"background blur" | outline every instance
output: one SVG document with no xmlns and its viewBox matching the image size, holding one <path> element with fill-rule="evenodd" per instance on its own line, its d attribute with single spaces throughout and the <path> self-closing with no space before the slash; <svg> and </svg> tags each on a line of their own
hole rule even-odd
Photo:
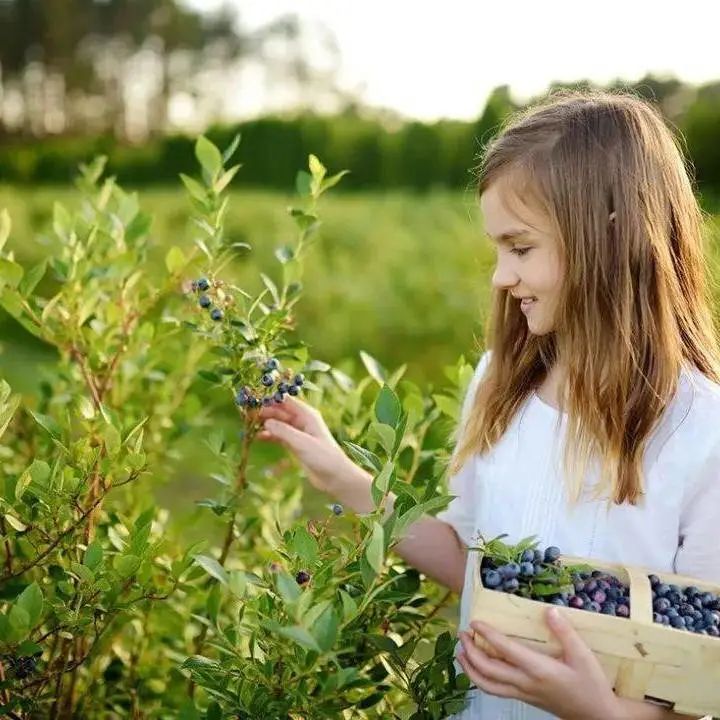
<svg viewBox="0 0 720 720">
<path fill-rule="evenodd" d="M 228 225 L 232 238 L 251 243 L 253 252 L 233 269 L 243 282 L 254 287 L 258 266 L 272 267 L 272 250 L 293 232 L 285 211 L 297 172 L 315 152 L 332 173 L 346 168 L 352 172 L 323 204 L 324 230 L 307 269 L 305 295 L 299 309 L 299 328 L 317 358 L 350 366 L 363 348 L 390 369 L 406 362 L 411 379 L 442 383 L 442 368 L 462 354 L 474 360 L 482 333 L 492 255 L 483 235 L 472 187 L 475 156 L 506 114 L 557 86 L 627 87 L 654 101 L 683 139 L 696 171 L 698 193 L 708 214 L 710 260 L 716 257 L 720 187 L 720 56 L 717 52 L 718 5 L 685 1 L 681 10 L 663 3 L 607 1 L 600 6 L 567 2 L 474 4 L 449 0 L 440 3 L 295 1 L 132 0 L 0 0 L 0 207 L 8 207 L 15 224 L 10 246 L 23 262 L 41 253 L 55 201 L 76 202 L 70 183 L 77 164 L 99 153 L 109 155 L 109 170 L 127 188 L 140 190 L 141 205 L 154 214 L 153 237 L 158 246 L 188 236 L 189 207 L 177 173 L 194 172 L 193 141 L 201 131 L 223 146 L 240 130 L 242 168 L 236 179 Z M 30 390 L 38 380 L 38 367 L 48 358 L 43 348 L 5 315 L 0 315 L 0 370 L 18 390 Z"/>
</svg>

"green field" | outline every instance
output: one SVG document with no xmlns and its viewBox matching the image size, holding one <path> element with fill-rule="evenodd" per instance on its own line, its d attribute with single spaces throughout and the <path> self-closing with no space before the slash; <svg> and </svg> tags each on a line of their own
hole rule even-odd
<svg viewBox="0 0 720 720">
<path fill-rule="evenodd" d="M 323 223 L 318 242 L 310 249 L 305 269 L 305 291 L 298 308 L 298 333 L 310 346 L 314 356 L 332 363 L 354 358 L 362 348 L 391 369 L 407 362 L 409 375 L 420 382 L 442 382 L 442 367 L 463 353 L 469 358 L 476 353 L 476 338 L 482 337 L 483 315 L 493 258 L 489 243 L 483 238 L 479 213 L 472 192 L 440 193 L 419 197 L 401 193 L 337 195 L 324 198 L 320 207 Z M 245 191 L 233 194 L 225 228 L 231 240 L 248 242 L 254 249 L 226 271 L 226 277 L 252 292 L 260 288 L 259 270 L 275 276 L 280 266 L 273 254 L 274 248 L 294 240 L 295 227 L 285 208 L 295 200 L 289 195 Z M 52 208 L 56 200 L 72 208 L 79 195 L 72 189 L 47 188 L 29 191 L 0 186 L 0 207 L 8 208 L 14 224 L 9 246 L 22 262 L 41 257 L 43 239 L 51 236 Z M 144 190 L 140 196 L 141 207 L 155 216 L 152 228 L 154 259 L 160 272 L 166 248 L 173 243 L 184 248 L 192 247 L 192 225 L 187 221 L 191 210 L 182 190 Z M 6 316 L 0 327 L 2 342 L 0 370 L 17 389 L 28 389 L 33 382 L 33 365 L 43 359 L 42 349 Z"/>
</svg>

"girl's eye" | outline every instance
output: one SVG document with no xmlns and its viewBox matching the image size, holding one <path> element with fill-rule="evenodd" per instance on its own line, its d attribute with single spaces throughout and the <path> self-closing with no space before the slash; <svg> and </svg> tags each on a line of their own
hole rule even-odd
<svg viewBox="0 0 720 720">
<path fill-rule="evenodd" d="M 512 248 L 511 252 L 517 255 L 518 256 L 523 256 L 532 248 L 526 247 L 528 248 Z"/>
</svg>

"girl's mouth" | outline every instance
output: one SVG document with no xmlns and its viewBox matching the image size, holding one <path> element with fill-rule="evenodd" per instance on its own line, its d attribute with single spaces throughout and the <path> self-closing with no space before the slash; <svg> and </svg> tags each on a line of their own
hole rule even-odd
<svg viewBox="0 0 720 720">
<path fill-rule="evenodd" d="M 524 298 L 521 300 L 520 307 L 523 312 L 527 313 L 537 301 L 537 298 L 531 297 L 533 298 Z"/>
</svg>

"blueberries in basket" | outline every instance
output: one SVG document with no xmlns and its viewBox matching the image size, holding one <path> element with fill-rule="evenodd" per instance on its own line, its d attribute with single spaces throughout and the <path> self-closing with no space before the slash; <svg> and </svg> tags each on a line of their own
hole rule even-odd
<svg viewBox="0 0 720 720">
<path fill-rule="evenodd" d="M 489 570 L 484 576 L 484 585 L 487 587 L 492 589 L 497 588 L 504 582 L 499 572 L 495 570 Z"/>
<path fill-rule="evenodd" d="M 554 546 L 550 546 L 545 550 L 544 557 L 544 561 L 547 563 L 552 563 L 556 562 L 559 558 L 561 554 L 560 549 Z"/>
<path fill-rule="evenodd" d="M 693 585 L 683 588 L 675 584 L 664 583 L 655 575 L 648 575 L 655 597 L 653 604 L 654 613 L 653 618 L 655 623 L 662 624 L 674 628 L 710 636 L 717 637 L 720 633 L 716 634 L 720 623 L 720 613 L 713 611 L 718 599 L 714 593 L 704 591 Z"/>
</svg>

